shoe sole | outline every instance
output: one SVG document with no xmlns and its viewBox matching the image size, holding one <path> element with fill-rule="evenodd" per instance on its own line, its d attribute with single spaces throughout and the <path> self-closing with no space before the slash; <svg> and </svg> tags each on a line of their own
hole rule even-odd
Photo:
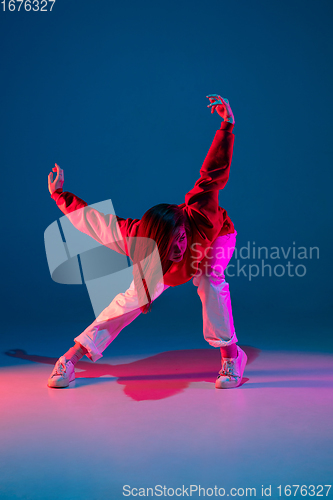
<svg viewBox="0 0 333 500">
<path fill-rule="evenodd" d="M 219 382 L 219 379 L 216 380 L 215 385 L 216 388 L 221 389 L 235 388 L 241 385 L 242 380 L 243 376 L 242 376 L 238 382 Z M 244 371 L 247 361 L 247 356 L 245 352 L 243 351 L 244 354 L 243 357 L 241 364 L 241 371 L 243 375 Z"/>
</svg>

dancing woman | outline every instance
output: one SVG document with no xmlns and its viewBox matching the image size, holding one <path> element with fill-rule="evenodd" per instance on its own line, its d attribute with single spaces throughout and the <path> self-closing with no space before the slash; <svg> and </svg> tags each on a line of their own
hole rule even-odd
<svg viewBox="0 0 333 500">
<path fill-rule="evenodd" d="M 130 257 L 133 262 L 133 280 L 129 288 L 123 293 L 119 293 L 90 326 L 74 339 L 75 344 L 58 360 L 48 380 L 48 387 L 59 388 L 67 387 L 75 378 L 75 364 L 85 355 L 94 362 L 102 357 L 102 353 L 120 332 L 139 315 L 150 311 L 154 300 L 168 288 L 183 284 L 192 279 L 202 303 L 203 327 L 204 338 L 213 347 L 220 348 L 222 365 L 215 384 L 216 388 L 233 388 L 240 385 L 247 358 L 245 352 L 239 347 L 234 326 L 229 289 L 224 273 L 235 248 L 237 233 L 227 211 L 219 206 L 219 191 L 224 188 L 228 181 L 234 142 L 233 131 L 235 120 L 228 100 L 212 93 L 209 97 L 211 113 L 215 111 L 224 119 L 217 132 L 200 171 L 200 177 L 185 197 L 185 202 L 179 205 L 162 203 L 149 209 L 141 219 L 123 219 L 115 215 L 106 215 L 90 207 L 81 199 L 69 192 L 63 192 L 64 172 L 57 164 L 52 170 L 57 173 L 55 180 L 51 171 L 48 177 L 48 184 L 51 197 L 76 228 L 89 235 L 101 244 Z M 148 245 L 141 242 L 153 242 L 157 253 Z"/>
</svg>

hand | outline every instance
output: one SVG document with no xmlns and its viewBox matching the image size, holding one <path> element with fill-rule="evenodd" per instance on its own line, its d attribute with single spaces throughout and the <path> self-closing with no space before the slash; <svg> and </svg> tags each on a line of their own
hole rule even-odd
<svg viewBox="0 0 333 500">
<path fill-rule="evenodd" d="M 230 106 L 229 103 L 228 99 L 222 97 L 216 94 L 211 94 L 207 96 L 206 97 L 210 99 L 211 104 L 206 107 L 211 107 L 211 113 L 215 113 L 214 112 L 216 108 L 217 113 L 223 118 L 223 120 L 228 122 L 234 124 L 235 122 L 234 116 Z"/>
<path fill-rule="evenodd" d="M 56 164 L 55 163 L 55 167 L 51 170 L 53 171 L 57 171 L 57 175 L 54 181 L 53 180 L 53 173 L 51 172 L 49 173 L 48 178 L 48 188 L 51 194 L 52 195 L 54 191 L 58 189 L 63 187 L 64 181 L 64 173 L 62 169 Z"/>
</svg>

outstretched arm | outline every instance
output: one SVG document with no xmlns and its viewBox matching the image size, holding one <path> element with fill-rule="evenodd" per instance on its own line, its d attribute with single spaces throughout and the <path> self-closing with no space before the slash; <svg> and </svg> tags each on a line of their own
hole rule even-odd
<svg viewBox="0 0 333 500">
<path fill-rule="evenodd" d="M 51 196 L 56 202 L 61 211 L 65 214 L 74 226 L 80 231 L 90 236 L 100 243 L 120 253 L 128 254 L 126 239 L 130 235 L 133 224 L 138 220 L 120 218 L 112 214 L 105 214 L 87 205 L 87 203 L 70 192 L 63 192 L 62 188 L 64 183 L 64 171 L 56 164 L 52 170 L 57 172 L 56 178 L 53 181 L 53 175 L 51 171 L 48 177 L 48 185 Z"/>
</svg>

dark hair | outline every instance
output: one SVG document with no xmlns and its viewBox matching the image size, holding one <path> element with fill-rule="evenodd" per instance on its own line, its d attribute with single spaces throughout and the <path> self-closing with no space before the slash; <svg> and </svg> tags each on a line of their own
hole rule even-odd
<svg viewBox="0 0 333 500">
<path fill-rule="evenodd" d="M 130 256 L 133 261 L 133 272 L 134 282 L 138 297 L 141 311 L 145 314 L 151 311 L 152 303 L 152 298 L 156 289 L 161 274 L 165 274 L 170 266 L 170 262 L 167 258 L 176 232 L 183 224 L 188 235 L 190 232 L 189 220 L 183 210 L 178 205 L 162 203 L 152 207 L 144 214 L 140 222 L 137 237 L 130 240 L 129 251 Z"/>
</svg>

